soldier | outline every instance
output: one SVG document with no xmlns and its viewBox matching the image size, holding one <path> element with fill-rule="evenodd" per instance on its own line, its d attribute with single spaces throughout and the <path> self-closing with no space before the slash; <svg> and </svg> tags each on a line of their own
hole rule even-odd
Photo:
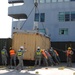
<svg viewBox="0 0 75 75">
<path fill-rule="evenodd" d="M 44 49 L 41 50 L 43 60 L 43 64 L 47 66 L 48 66 L 48 56 L 46 54 Z"/>
<path fill-rule="evenodd" d="M 16 53 L 14 49 L 13 50 L 11 46 L 10 48 L 10 52 L 9 50 L 10 58 L 10 68 L 14 68 L 12 64 L 13 61 L 14 63 L 15 68 L 16 66 Z"/>
<path fill-rule="evenodd" d="M 41 51 L 40 47 L 38 47 L 35 53 L 35 58 L 34 56 L 35 60 L 35 67 L 39 61 L 39 65 L 38 63 L 39 67 L 41 64 Z"/>
<path fill-rule="evenodd" d="M 46 54 L 48 58 L 49 64 L 50 65 L 52 66 L 55 65 L 55 62 L 54 62 L 50 53 L 47 52 L 49 51 L 45 51 Z"/>
<path fill-rule="evenodd" d="M 60 58 L 58 53 L 55 49 L 54 51 L 56 54 L 58 60 L 60 63 Z"/>
<path fill-rule="evenodd" d="M 50 50 L 49 51 L 49 52 L 51 55 L 56 64 L 59 64 L 59 59 L 58 61 L 57 56 L 55 52 L 54 51 L 53 47 L 52 46 Z"/>
<path fill-rule="evenodd" d="M 67 61 L 67 66 L 70 67 L 72 66 L 72 58 L 73 52 L 71 48 L 72 47 L 68 47 L 68 50 L 66 51 Z"/>
<path fill-rule="evenodd" d="M 5 67 L 7 64 L 7 60 L 8 54 L 6 48 L 5 50 L 5 45 L 1 51 L 2 63 Z"/>
<path fill-rule="evenodd" d="M 21 70 L 19 69 L 23 70 L 24 65 L 23 64 L 23 57 L 24 53 L 26 50 L 25 51 L 23 46 L 22 45 L 18 51 L 17 50 L 17 55 L 19 62 L 16 68 L 17 70 Z"/>
</svg>

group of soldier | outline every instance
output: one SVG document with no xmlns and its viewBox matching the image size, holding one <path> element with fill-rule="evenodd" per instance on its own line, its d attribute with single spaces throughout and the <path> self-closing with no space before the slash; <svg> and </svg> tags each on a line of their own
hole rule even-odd
<svg viewBox="0 0 75 75">
<path fill-rule="evenodd" d="M 53 48 L 52 46 L 49 50 L 41 49 L 39 48 L 41 47 L 38 47 L 35 54 L 35 66 L 38 66 L 36 65 L 41 66 L 39 65 L 43 64 L 47 66 L 51 65 L 49 66 L 59 65 L 60 64 L 60 60 L 59 53 L 58 54 L 57 50 L 53 49 Z M 65 51 L 61 51 L 64 52 L 66 54 L 67 58 L 67 66 L 70 67 L 72 66 L 72 55 L 74 54 L 71 48 L 72 47 L 67 47 L 69 48 Z"/>
<path fill-rule="evenodd" d="M 60 62 L 60 60 L 58 52 L 51 47 L 51 49 L 50 50 L 40 49 L 40 47 L 38 47 L 35 54 L 35 66 L 38 64 L 39 67 L 41 64 L 48 66 L 58 65 Z"/>
<path fill-rule="evenodd" d="M 37 47 L 37 50 L 36 50 L 34 58 L 35 58 L 35 66 L 38 66 L 36 65 L 41 66 L 42 64 L 46 66 L 50 66 L 59 65 L 60 64 L 60 60 L 59 55 L 56 49 L 55 51 L 52 46 L 49 50 L 42 49 L 39 47 Z M 9 51 L 10 57 L 10 68 L 12 68 L 18 69 L 16 70 L 20 69 L 23 69 L 24 65 L 23 64 L 23 57 L 24 53 L 26 50 L 25 51 L 23 46 L 21 46 L 19 50 L 18 49 L 16 53 L 14 49 L 13 50 L 11 46 Z M 73 52 L 71 48 L 72 47 L 68 47 L 68 50 L 62 52 L 66 53 L 67 59 L 67 66 L 70 66 L 68 67 L 72 66 L 71 60 L 72 62 L 71 58 L 73 54 Z M 5 46 L 4 46 L 2 50 L 1 51 L 2 63 L 5 67 L 7 65 L 7 61 L 8 53 Z M 17 57 L 19 61 L 18 65 L 16 65 L 16 57 Z M 13 60 L 14 62 L 14 67 L 13 67 L 12 62 Z"/>
<path fill-rule="evenodd" d="M 25 51 L 23 46 L 20 47 L 20 48 L 16 53 L 14 49 L 11 48 L 13 47 L 10 47 L 9 53 L 8 55 L 7 49 L 6 51 L 5 45 L 1 51 L 2 62 L 3 66 L 6 66 L 7 64 L 7 58 L 9 54 L 10 55 L 10 67 L 8 68 L 14 68 L 18 70 L 19 69 L 23 69 L 23 55 L 26 50 Z M 17 66 L 16 65 L 16 60 L 18 57 L 19 62 Z M 13 65 L 14 63 L 14 67 Z"/>
</svg>

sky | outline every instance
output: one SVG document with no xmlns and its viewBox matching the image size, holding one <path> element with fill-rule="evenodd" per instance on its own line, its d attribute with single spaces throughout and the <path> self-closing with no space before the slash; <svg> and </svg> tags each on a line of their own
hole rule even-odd
<svg viewBox="0 0 75 75">
<path fill-rule="evenodd" d="M 1 0 L 0 3 L 0 38 L 11 38 L 11 30 L 12 22 L 12 18 L 8 16 L 8 6 L 9 8 L 8 0 Z"/>
</svg>

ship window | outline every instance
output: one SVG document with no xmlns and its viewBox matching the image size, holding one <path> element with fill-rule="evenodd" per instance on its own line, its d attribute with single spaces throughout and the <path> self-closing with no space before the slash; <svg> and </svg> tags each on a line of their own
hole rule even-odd
<svg viewBox="0 0 75 75">
<path fill-rule="evenodd" d="M 39 32 L 41 32 L 45 34 L 46 34 L 46 30 L 44 29 L 39 29 Z"/>
<path fill-rule="evenodd" d="M 65 12 L 65 21 L 70 21 L 70 13 L 69 12 Z"/>
<path fill-rule="evenodd" d="M 63 2 L 63 0 L 58 0 L 58 2 Z"/>
<path fill-rule="evenodd" d="M 45 3 L 45 0 L 40 0 L 40 3 Z"/>
<path fill-rule="evenodd" d="M 36 1 L 38 4 L 38 0 L 34 0 L 34 4 Z"/>
<path fill-rule="evenodd" d="M 15 27 L 12 28 L 15 29 Z"/>
<path fill-rule="evenodd" d="M 60 28 L 59 30 L 59 34 L 62 35 L 68 35 L 68 28 Z"/>
<path fill-rule="evenodd" d="M 52 1 L 50 0 L 46 0 L 46 3 L 50 3 Z"/>
<path fill-rule="evenodd" d="M 71 0 L 64 0 L 66 2 Z"/>
<path fill-rule="evenodd" d="M 52 2 L 57 2 L 57 0 L 52 0 Z"/>
<path fill-rule="evenodd" d="M 39 19 L 39 13 L 35 13 L 34 21 L 37 21 L 38 23 Z"/>
<path fill-rule="evenodd" d="M 40 16 L 40 22 L 44 22 L 45 20 L 45 13 L 41 13 Z"/>
<path fill-rule="evenodd" d="M 59 21 L 70 21 L 70 12 L 59 12 Z"/>
<path fill-rule="evenodd" d="M 59 16 L 58 14 L 59 18 L 59 21 L 64 21 L 65 13 L 63 12 L 59 12 Z"/>
<path fill-rule="evenodd" d="M 75 1 L 75 0 L 69 0 L 71 1 Z"/>
<path fill-rule="evenodd" d="M 71 12 L 71 21 L 75 21 L 75 12 Z"/>
</svg>

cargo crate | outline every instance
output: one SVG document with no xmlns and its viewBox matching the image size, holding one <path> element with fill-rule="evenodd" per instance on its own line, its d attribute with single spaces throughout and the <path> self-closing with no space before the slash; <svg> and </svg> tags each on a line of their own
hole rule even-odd
<svg viewBox="0 0 75 75">
<path fill-rule="evenodd" d="M 24 50 L 26 48 L 27 51 L 24 53 L 24 59 L 27 60 L 34 60 L 34 55 L 36 50 L 38 46 L 42 49 L 49 49 L 51 45 L 50 40 L 50 38 L 49 37 L 39 33 L 32 33 L 28 32 L 30 33 L 17 32 L 15 33 L 13 33 L 12 42 L 12 46 L 14 50 L 15 48 L 15 51 L 19 50 L 20 46 L 24 46 Z"/>
</svg>

